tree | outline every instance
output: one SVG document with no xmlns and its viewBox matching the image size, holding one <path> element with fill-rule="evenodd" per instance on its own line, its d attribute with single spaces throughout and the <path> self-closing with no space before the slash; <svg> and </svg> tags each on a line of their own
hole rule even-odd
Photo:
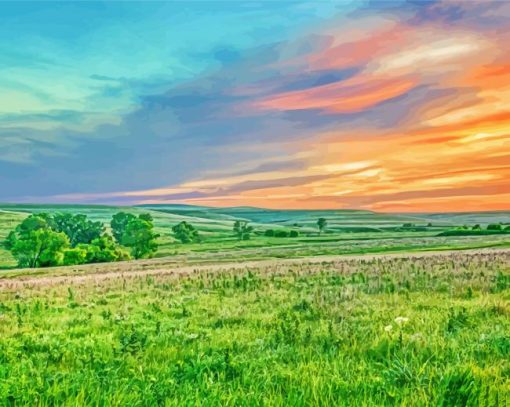
<svg viewBox="0 0 510 407">
<path fill-rule="evenodd" d="M 84 243 L 88 244 L 93 240 L 99 238 L 104 231 L 104 225 L 100 222 L 94 222 L 88 219 L 86 215 L 80 214 L 75 215 L 68 213 L 59 213 L 54 215 L 52 228 L 56 231 L 65 233 L 69 238 L 71 246 L 75 247 L 79 244 Z"/>
<path fill-rule="evenodd" d="M 504 230 L 501 224 L 490 224 L 487 226 L 487 230 L 498 231 Z"/>
<path fill-rule="evenodd" d="M 115 243 L 114 239 L 110 235 L 104 234 L 100 237 L 95 239 L 89 244 L 81 244 L 76 247 L 86 251 L 86 263 L 97 263 L 129 260 L 131 257 L 128 251 Z"/>
<path fill-rule="evenodd" d="M 153 231 L 154 226 L 152 222 L 139 217 L 135 217 L 129 220 L 122 235 L 122 244 L 125 246 L 130 248 L 132 256 L 137 259 L 151 257 L 157 250 L 158 246 L 155 240 L 160 236 Z"/>
<path fill-rule="evenodd" d="M 279 229 L 275 231 L 275 237 L 284 238 L 289 237 L 289 231 L 285 230 Z"/>
<path fill-rule="evenodd" d="M 63 264 L 64 255 L 64 251 L 69 245 L 69 240 L 65 234 L 56 232 L 49 229 L 38 229 L 23 234 L 18 237 L 11 249 L 12 254 L 17 259 L 19 267 L 29 267 L 33 268 L 38 267 L 57 266 Z"/>
<path fill-rule="evenodd" d="M 183 221 L 178 224 L 172 227 L 172 230 L 176 238 L 183 243 L 189 243 L 199 241 L 200 239 L 198 232 L 193 226 L 185 221 Z"/>
<path fill-rule="evenodd" d="M 4 246 L 8 249 L 17 260 L 20 267 L 37 267 L 54 266 L 62 264 L 64 249 L 69 246 L 69 240 L 65 234 L 56 232 L 51 228 L 51 216 L 44 213 L 33 214 L 24 219 L 14 230 L 10 232 L 4 242 Z"/>
<path fill-rule="evenodd" d="M 317 225 L 319 229 L 319 235 L 326 229 L 327 225 L 327 220 L 324 218 L 319 218 L 317 222 Z"/>
<path fill-rule="evenodd" d="M 136 216 L 130 213 L 122 212 L 113 215 L 110 225 L 111 225 L 112 233 L 116 241 L 120 244 L 122 244 L 123 236 L 129 221 L 136 219 Z M 139 215 L 142 216 L 144 215 Z"/>
<path fill-rule="evenodd" d="M 249 240 L 250 236 L 253 231 L 253 227 L 248 225 L 248 221 L 242 221 L 238 220 L 234 222 L 233 231 L 240 241 L 241 240 Z"/>
</svg>

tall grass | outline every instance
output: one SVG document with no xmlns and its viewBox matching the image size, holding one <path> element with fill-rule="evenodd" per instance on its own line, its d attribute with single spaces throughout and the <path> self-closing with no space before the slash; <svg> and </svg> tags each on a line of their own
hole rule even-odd
<svg viewBox="0 0 510 407">
<path fill-rule="evenodd" d="M 420 258 L 325 261 L 321 263 L 277 264 L 234 270 L 227 268 L 219 272 L 196 271 L 183 275 L 127 276 L 96 283 L 93 276 L 73 284 L 45 282 L 0 293 L 0 400 L 7 405 L 118 405 L 141 406 L 166 405 L 270 405 L 507 406 L 510 400 L 510 253 L 494 254 L 458 254 Z"/>
</svg>

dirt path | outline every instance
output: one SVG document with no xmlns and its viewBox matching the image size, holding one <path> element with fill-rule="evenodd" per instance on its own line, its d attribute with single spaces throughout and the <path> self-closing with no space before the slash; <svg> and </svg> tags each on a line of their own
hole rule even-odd
<svg viewBox="0 0 510 407">
<path fill-rule="evenodd" d="M 315 265 L 324 262 L 344 262 L 379 259 L 416 259 L 432 257 L 442 257 L 453 260 L 460 257 L 480 255 L 510 255 L 510 249 L 475 249 L 477 250 L 422 252 L 385 254 L 349 255 L 321 256 L 301 258 L 243 261 L 225 263 L 175 266 L 173 263 L 164 268 L 164 261 L 154 262 L 155 268 L 146 268 L 152 263 L 148 262 L 127 262 L 111 271 L 111 263 L 105 265 L 106 272 L 101 272 L 101 265 L 95 265 L 89 273 L 74 275 L 70 274 L 51 276 L 44 275 L 39 277 L 23 275 L 18 277 L 0 278 L 0 290 L 14 290 L 26 287 L 66 284 L 79 284 L 88 282 L 99 283 L 106 280 L 130 278 L 148 276 L 171 275 L 176 276 L 194 274 L 204 272 L 230 271 L 277 266 L 310 264 Z"/>
</svg>

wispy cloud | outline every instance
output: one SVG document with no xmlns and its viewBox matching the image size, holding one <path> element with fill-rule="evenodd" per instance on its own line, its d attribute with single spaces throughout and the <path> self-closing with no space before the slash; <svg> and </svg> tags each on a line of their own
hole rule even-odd
<svg viewBox="0 0 510 407">
<path fill-rule="evenodd" d="M 340 15 L 321 16 L 321 24 L 304 25 L 277 41 L 233 47 L 216 45 L 204 53 L 191 51 L 188 60 L 212 55 L 215 63 L 194 68 L 186 79 L 173 82 L 163 75 L 141 83 L 117 74 L 93 73 L 87 78 L 98 85 L 107 106 L 118 95 L 130 95 L 133 104 L 114 120 L 96 121 L 92 128 L 78 127 L 85 120 L 73 110 L 56 109 L 48 113 L 23 113 L 27 123 L 45 119 L 70 125 L 74 121 L 77 127 L 55 127 L 53 132 L 15 128 L 21 143 L 11 143 L 15 113 L 0 118 L 0 143 L 13 147 L 1 160 L 22 164 L 30 161 L 58 183 L 38 182 L 31 194 L 48 200 L 106 202 L 182 202 L 216 205 L 257 205 L 269 207 L 345 208 L 350 207 L 381 210 L 500 209 L 509 193 L 506 181 L 510 173 L 508 124 L 510 119 L 510 58 L 505 51 L 509 38 L 507 27 L 510 8 L 500 3 L 432 2 L 392 4 L 375 3 Z M 36 140 L 54 143 L 56 153 L 66 150 L 58 161 L 48 153 L 35 155 L 26 146 Z M 26 182 L 10 186 L 9 196 L 23 198 Z"/>
</svg>

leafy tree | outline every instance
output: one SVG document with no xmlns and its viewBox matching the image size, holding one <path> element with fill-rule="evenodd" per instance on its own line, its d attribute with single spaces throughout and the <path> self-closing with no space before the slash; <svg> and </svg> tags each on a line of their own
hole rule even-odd
<svg viewBox="0 0 510 407">
<path fill-rule="evenodd" d="M 137 259 L 142 258 L 151 257 L 157 250 L 158 246 L 155 240 L 160 236 L 153 231 L 154 226 L 152 222 L 139 217 L 135 217 L 129 220 L 122 235 L 122 244 L 125 246 L 130 248 L 132 256 Z"/>
<path fill-rule="evenodd" d="M 131 258 L 128 251 L 117 245 L 112 237 L 103 233 L 104 228 L 101 222 L 93 222 L 87 219 L 86 215 L 60 214 L 52 215 L 45 213 L 29 215 L 9 234 L 4 242 L 4 246 L 9 250 L 18 261 L 18 265 L 22 267 L 40 267 L 62 265 L 74 265 L 92 262 L 101 262 L 123 260 Z"/>
<path fill-rule="evenodd" d="M 490 224 L 487 226 L 487 230 L 491 230 L 495 231 L 494 230 L 498 231 L 503 230 L 503 228 L 501 224 Z"/>
<path fill-rule="evenodd" d="M 16 242 L 17 238 L 16 233 L 15 231 L 10 231 L 3 243 L 6 250 L 12 250 Z"/>
<path fill-rule="evenodd" d="M 317 225 L 319 229 L 319 235 L 326 229 L 327 225 L 327 221 L 326 219 L 321 217 L 321 218 L 318 219 L 317 224 Z"/>
<path fill-rule="evenodd" d="M 139 215 L 139 218 L 148 222 L 153 222 L 153 218 L 151 214 L 149 213 L 144 213 Z"/>
<path fill-rule="evenodd" d="M 253 231 L 253 227 L 248 225 L 247 221 L 236 220 L 234 224 L 233 229 L 234 234 L 238 237 L 239 240 L 249 240 L 250 236 Z"/>
<path fill-rule="evenodd" d="M 4 246 L 9 250 L 17 260 L 20 267 L 37 267 L 54 266 L 62 264 L 64 249 L 69 246 L 69 240 L 65 234 L 56 232 L 52 229 L 51 216 L 44 213 L 33 214 L 24 219 L 14 230 L 8 234 L 7 238 L 4 242 Z"/>
<path fill-rule="evenodd" d="M 112 233 L 116 241 L 120 244 L 122 244 L 123 236 L 129 221 L 136 219 L 136 216 L 130 213 L 122 212 L 113 215 L 110 225 L 111 225 Z M 144 215 L 139 215 L 142 216 Z"/>
<path fill-rule="evenodd" d="M 104 234 L 100 237 L 95 239 L 89 244 L 81 244 L 76 247 L 86 251 L 86 263 L 97 263 L 129 260 L 131 257 L 128 251 L 115 243 L 114 239 L 110 235 Z"/>
<path fill-rule="evenodd" d="M 11 249 L 12 254 L 17 259 L 19 267 L 38 267 L 57 266 L 62 264 L 64 259 L 64 251 L 69 245 L 69 240 L 65 234 L 52 231 L 50 228 L 45 229 L 39 229 L 24 233 L 17 237 Z"/>
<path fill-rule="evenodd" d="M 265 229 L 264 235 L 267 237 L 274 237 L 275 233 L 276 232 L 272 229 L 267 229 L 266 231 Z"/>
<path fill-rule="evenodd" d="M 51 229 L 51 224 L 49 215 L 44 213 L 37 214 L 31 214 L 26 218 L 16 227 L 14 232 L 18 237 L 22 237 L 27 235 L 32 232 L 42 229 Z"/>
<path fill-rule="evenodd" d="M 100 222 L 95 222 L 88 219 L 86 215 L 80 214 L 75 215 L 68 213 L 60 213 L 53 216 L 53 229 L 58 232 L 64 232 L 69 238 L 71 246 L 74 247 L 81 243 L 89 243 L 93 240 L 100 237 L 104 230 L 104 225 Z"/>
<path fill-rule="evenodd" d="M 292 238 L 299 237 L 299 231 L 295 230 L 291 230 L 289 236 Z"/>
<path fill-rule="evenodd" d="M 189 243 L 199 241 L 200 239 L 198 232 L 193 226 L 185 221 L 183 221 L 178 224 L 172 227 L 172 230 L 176 238 L 183 243 Z"/>
<path fill-rule="evenodd" d="M 74 247 L 76 248 L 71 248 L 64 251 L 64 255 L 63 262 L 64 265 L 76 265 L 83 264 L 87 262 L 87 256 L 88 252 L 86 247 Z"/>
</svg>

